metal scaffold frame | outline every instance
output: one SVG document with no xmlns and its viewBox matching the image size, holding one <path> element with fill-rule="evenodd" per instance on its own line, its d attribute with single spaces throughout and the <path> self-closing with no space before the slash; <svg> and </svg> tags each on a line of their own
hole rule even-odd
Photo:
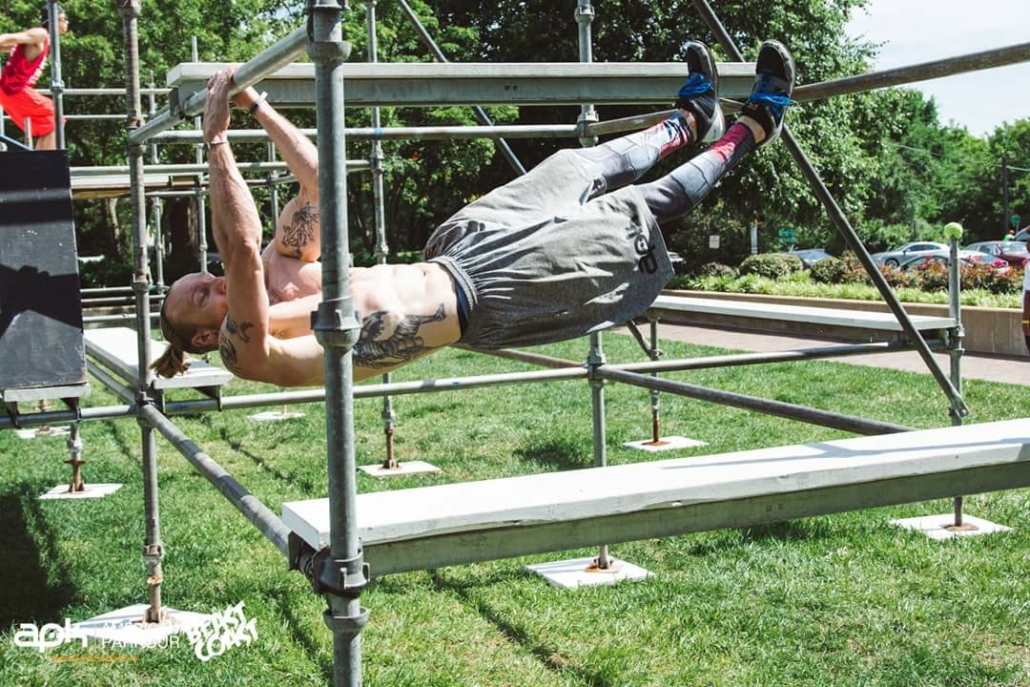
<svg viewBox="0 0 1030 687">
<path fill-rule="evenodd" d="M 164 614 L 161 592 L 164 549 L 160 529 L 155 431 L 163 436 L 281 551 L 329 602 L 323 618 L 333 634 L 335 684 L 361 685 L 361 632 L 369 618 L 359 599 L 371 576 L 357 531 L 353 403 L 356 398 L 381 397 L 389 456 L 393 429 L 392 396 L 461 390 L 505 384 L 581 379 L 590 382 L 595 464 L 605 465 L 604 382 L 615 381 L 651 390 L 656 438 L 658 411 L 657 392 L 663 391 L 863 434 L 906 432 L 908 427 L 656 378 L 659 372 L 850 356 L 915 347 L 948 399 L 953 425 L 968 413 L 960 391 L 961 332 L 957 288 L 952 289 L 951 315 L 956 326 L 946 339 L 925 340 L 873 264 L 869 254 L 786 126 L 782 138 L 833 221 L 861 261 L 911 343 L 872 343 L 773 353 L 731 355 L 679 360 L 658 360 L 656 331 L 653 325 L 650 349 L 635 332 L 650 361 L 630 364 L 608 364 L 598 334 L 592 334 L 585 364 L 522 351 L 495 351 L 494 355 L 543 366 L 544 370 L 392 384 L 387 374 L 380 385 L 353 386 L 351 354 L 360 326 L 351 307 L 346 179 L 348 171 L 367 168 L 373 172 L 378 262 L 385 262 L 389 251 L 385 233 L 381 139 L 498 138 L 501 151 L 518 173 L 526 171 L 502 137 L 576 136 L 587 146 L 599 136 L 643 127 L 668 115 L 667 111 L 600 123 L 593 105 L 584 101 L 578 124 L 541 127 L 496 126 L 478 105 L 475 112 L 484 126 L 381 129 L 378 106 L 372 108 L 372 127 L 348 130 L 344 125 L 344 65 L 351 50 L 342 33 L 342 7 L 334 0 L 309 0 L 310 21 L 236 70 L 234 94 L 291 64 L 304 50 L 313 61 L 318 127 L 303 133 L 317 136 L 320 171 L 319 188 L 323 241 L 323 300 L 312 319 L 312 329 L 324 349 L 325 388 L 157 404 L 150 388 L 152 282 L 147 251 L 147 224 L 144 156 L 149 146 L 152 164 L 157 162 L 155 142 L 199 142 L 200 132 L 169 129 L 202 113 L 206 93 L 175 94 L 171 107 L 156 113 L 153 95 L 160 89 L 141 89 L 137 23 L 141 13 L 141 0 L 115 0 L 123 19 L 126 62 L 125 92 L 128 166 L 82 170 L 82 174 L 129 173 L 133 222 L 133 293 L 139 373 L 133 389 L 94 367 L 90 370 L 125 403 L 121 405 L 0 417 L 0 428 L 135 417 L 140 424 L 146 532 L 143 551 L 149 600 L 145 621 L 159 624 Z M 329 548 L 316 552 L 300 542 L 283 522 L 171 422 L 170 416 L 217 410 L 315 402 L 326 402 L 327 474 L 331 528 Z M 800 87 L 795 96 L 801 101 L 1030 60 L 1030 43 L 937 62 Z M 578 0 L 574 18 L 579 26 L 580 62 L 592 63 L 590 27 L 594 14 L 590 0 Z M 695 6 L 724 49 L 738 63 L 744 59 L 706 0 L 694 0 Z M 346 136 L 373 141 L 368 161 L 351 162 L 346 159 Z M 404 0 L 397 0 L 427 46 L 442 64 L 448 61 Z M 370 63 L 376 64 L 375 0 L 367 0 Z M 169 173 L 202 174 L 204 165 L 199 156 L 196 165 L 152 166 Z M 946 349 L 951 355 L 950 379 L 932 358 L 931 349 Z M 60 115 L 63 86 L 57 68 L 52 86 Z M 230 140 L 265 140 L 258 132 L 233 131 Z M 283 168 L 270 153 L 268 162 L 252 164 L 254 169 L 277 171 Z M 150 93 L 149 121 L 144 119 L 141 96 Z M 952 281 L 958 285 L 958 260 L 952 260 Z M 602 547 L 599 559 L 603 565 L 608 552 Z M 121 89 L 79 89 L 89 93 Z M 158 260 L 158 282 L 164 282 Z"/>
</svg>

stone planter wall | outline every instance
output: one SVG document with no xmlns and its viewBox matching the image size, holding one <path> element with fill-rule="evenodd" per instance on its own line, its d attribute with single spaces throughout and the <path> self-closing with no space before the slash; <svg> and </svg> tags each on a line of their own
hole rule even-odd
<svg viewBox="0 0 1030 687">
<path fill-rule="evenodd" d="M 967 352 L 985 354 L 1023 357 L 1028 355 L 1021 327 L 1022 312 L 1016 309 L 972 307 L 962 306 L 961 317 L 965 331 L 964 346 Z M 882 312 L 890 312 L 885 303 L 874 301 L 860 301 L 841 299 L 824 299 L 713 292 L 683 291 L 667 290 L 666 294 L 727 300 L 856 310 Z M 930 315 L 947 317 L 949 313 L 947 305 L 903 304 L 908 313 L 914 315 Z M 756 330 L 761 322 L 756 322 Z"/>
</svg>

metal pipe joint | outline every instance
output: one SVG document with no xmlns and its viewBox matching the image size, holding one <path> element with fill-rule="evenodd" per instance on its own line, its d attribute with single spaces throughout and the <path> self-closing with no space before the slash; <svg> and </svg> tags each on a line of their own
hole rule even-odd
<svg viewBox="0 0 1030 687">
<path fill-rule="evenodd" d="M 357 340 L 361 326 L 354 313 L 351 298 L 347 296 L 342 298 L 320 301 L 317 310 L 311 313 L 311 326 L 316 338 L 324 348 L 334 348 L 346 351 L 352 349 Z"/>
</svg>

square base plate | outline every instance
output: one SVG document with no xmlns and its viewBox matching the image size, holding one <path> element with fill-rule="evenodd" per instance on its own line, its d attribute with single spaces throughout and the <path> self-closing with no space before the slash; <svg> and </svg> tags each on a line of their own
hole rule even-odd
<svg viewBox="0 0 1030 687">
<path fill-rule="evenodd" d="M 552 585 L 572 589 L 586 586 L 611 585 L 621 581 L 640 581 L 651 575 L 648 571 L 635 565 L 610 557 L 609 559 L 611 566 L 608 570 L 599 570 L 592 568 L 595 558 L 583 558 L 539 564 L 527 565 L 525 569 L 542 576 Z"/>
<path fill-rule="evenodd" d="M 78 492 L 70 492 L 67 482 L 64 484 L 58 485 L 46 493 L 39 496 L 39 500 L 79 499 L 100 498 L 114 493 L 122 487 L 122 484 L 96 484 L 86 483 L 84 491 Z"/>
<path fill-rule="evenodd" d="M 954 523 L 954 513 L 944 515 L 926 516 L 895 520 L 890 523 L 900 527 L 921 532 L 932 539 L 937 540 L 946 540 L 958 536 L 976 536 L 999 532 L 1011 531 L 1011 528 L 993 523 L 973 516 L 963 514 L 962 521 L 965 529 L 957 530 L 945 529 Z"/>
<path fill-rule="evenodd" d="M 389 477 L 442 472 L 439 468 L 426 462 L 417 460 L 400 462 L 396 469 L 384 469 L 381 464 L 361 466 L 358 468 L 367 474 L 376 477 Z"/>
<path fill-rule="evenodd" d="M 71 626 L 80 635 L 103 642 L 142 647 L 152 647 L 166 641 L 172 635 L 182 632 L 191 627 L 198 626 L 211 616 L 208 615 L 166 608 L 168 618 L 166 622 L 144 626 L 141 621 L 148 606 L 144 604 L 138 604 L 103 614 Z"/>
<path fill-rule="evenodd" d="M 300 418 L 305 416 L 303 412 L 280 411 L 267 411 L 247 416 L 249 420 L 261 422 L 275 422 Z"/>
<path fill-rule="evenodd" d="M 646 440 L 623 443 L 624 446 L 650 452 L 658 452 L 677 449 L 698 447 L 707 445 L 707 443 L 702 441 L 679 436 L 671 436 L 669 437 L 661 437 L 657 443 L 652 440 Z"/>
<path fill-rule="evenodd" d="M 57 427 L 16 429 L 15 433 L 20 439 L 27 440 L 38 438 L 57 437 L 61 437 L 69 435 L 70 431 L 70 426 L 55 426 Z"/>
</svg>

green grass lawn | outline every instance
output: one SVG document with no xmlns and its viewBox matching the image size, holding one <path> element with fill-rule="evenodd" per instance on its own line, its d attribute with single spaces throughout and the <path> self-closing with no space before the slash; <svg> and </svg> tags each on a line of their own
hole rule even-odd
<svg viewBox="0 0 1030 687">
<path fill-rule="evenodd" d="M 942 501 L 619 545 L 611 553 L 651 570 L 650 580 L 605 588 L 561 591 L 522 571 L 523 564 L 559 558 L 541 556 L 393 576 L 374 581 L 361 597 L 371 622 L 363 634 L 365 684 L 392 686 L 491 686 L 870 685 L 1030 685 L 1030 490 L 967 497 L 967 512 L 1016 528 L 1008 534 L 938 543 L 888 525 L 889 518 L 948 512 L 951 502 Z M 83 425 L 87 480 L 125 483 L 116 495 L 97 501 L 38 501 L 35 497 L 66 478 L 64 438 L 21 439 L 0 431 L 0 685 L 269 685 L 331 685 L 332 637 L 320 618 L 324 603 L 266 540 L 162 439 L 158 439 L 166 605 L 206 613 L 243 601 L 260 637 L 206 663 L 197 660 L 188 644 L 153 650 L 71 645 L 41 653 L 12 642 L 19 623 L 72 622 L 146 600 L 139 428 L 132 419 Z M 383 481 L 360 475 L 361 492 L 587 467 L 592 464 L 589 385 L 580 380 L 395 398 L 398 459 L 428 459 L 444 473 Z M 948 426 L 947 402 L 930 377 L 826 361 L 669 374 L 669 378 L 923 428 Z M 304 419 L 263 425 L 245 419 L 250 410 L 174 418 L 175 423 L 276 513 L 284 501 L 326 496 L 324 409 L 308 404 Z M 709 446 L 673 454 L 683 456 L 843 438 L 846 433 L 664 395 L 663 432 L 703 439 Z M 649 395 L 644 389 L 607 386 L 608 457 L 613 465 L 654 458 L 622 447 L 622 442 L 650 437 Z M 1030 389 L 971 380 L 963 385 L 974 423 L 1026 416 Z M 397 381 L 529 369 L 515 363 L 449 349 L 395 375 Z M 359 464 L 379 462 L 384 451 L 380 400 L 357 400 L 355 442 Z M 630 337 L 606 336 L 605 348 L 612 362 L 642 359 Z M 551 355 L 582 360 L 587 346 L 583 341 L 544 348 Z M 716 350 L 665 342 L 668 358 L 713 354 Z M 96 382 L 90 406 L 116 402 Z M 234 381 L 231 393 L 252 393 L 262 387 Z"/>
</svg>

